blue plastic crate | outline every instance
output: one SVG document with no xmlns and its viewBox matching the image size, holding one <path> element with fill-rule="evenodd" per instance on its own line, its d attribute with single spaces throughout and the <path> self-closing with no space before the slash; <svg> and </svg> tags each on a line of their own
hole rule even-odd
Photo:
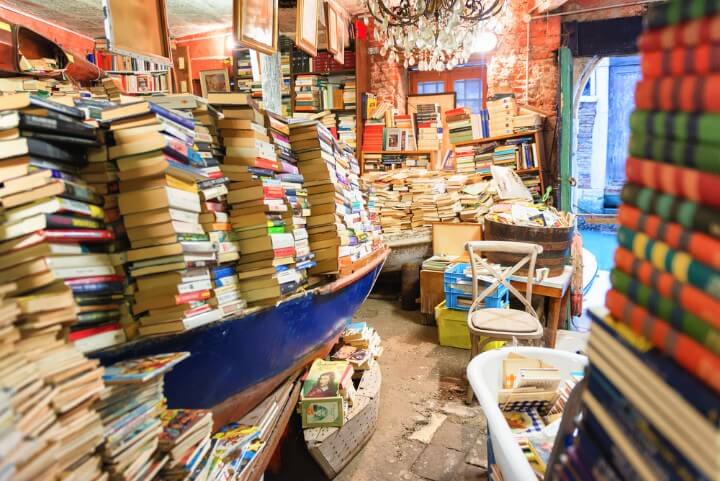
<svg viewBox="0 0 720 481">
<path fill-rule="evenodd" d="M 472 298 L 472 277 L 465 274 L 465 270 L 469 268 L 469 263 L 458 263 L 448 267 L 444 274 L 444 288 L 447 307 L 452 309 L 469 310 L 469 306 Z M 484 307 L 493 308 L 503 308 L 509 306 L 509 292 L 505 286 L 499 285 L 495 291 L 486 296 L 483 302 Z M 458 299 L 470 299 L 467 307 L 458 306 Z M 480 283 L 480 292 L 490 284 L 487 283 Z"/>
<path fill-rule="evenodd" d="M 469 311 L 472 300 L 472 296 L 465 295 L 449 292 L 445 292 L 446 302 L 446 306 L 450 309 Z M 509 308 L 509 297 L 506 292 L 505 296 L 501 298 L 494 298 L 488 297 L 484 298 L 481 308 Z"/>
</svg>

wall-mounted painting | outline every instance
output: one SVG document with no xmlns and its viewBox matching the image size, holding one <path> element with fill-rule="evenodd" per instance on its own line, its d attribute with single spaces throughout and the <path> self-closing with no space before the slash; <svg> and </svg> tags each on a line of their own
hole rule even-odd
<svg viewBox="0 0 720 481">
<path fill-rule="evenodd" d="M 218 70 L 210 70 L 200 71 L 200 78 L 201 92 L 203 97 L 207 98 L 209 93 L 226 92 L 230 92 L 229 76 L 226 69 L 222 69 Z"/>
<path fill-rule="evenodd" d="M 296 27 L 296 46 L 313 57 L 317 55 L 318 35 L 319 0 L 298 0 L 297 4 Z"/>
<path fill-rule="evenodd" d="M 110 51 L 122 54 L 142 56 L 148 58 L 157 63 L 172 65 L 171 58 L 171 51 L 165 0 L 103 0 L 103 6 L 106 13 L 105 22 L 105 29 Z"/>
<path fill-rule="evenodd" d="M 278 41 L 278 0 L 234 0 L 233 24 L 235 39 L 240 46 L 245 46 L 266 54 L 271 55 L 277 51 Z"/>
</svg>

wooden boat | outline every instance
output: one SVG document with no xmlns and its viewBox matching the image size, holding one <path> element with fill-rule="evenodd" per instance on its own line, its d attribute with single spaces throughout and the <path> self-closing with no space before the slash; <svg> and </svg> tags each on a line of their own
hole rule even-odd
<svg viewBox="0 0 720 481">
<path fill-rule="evenodd" d="M 317 358 L 326 356 L 337 340 L 345 325 L 369 294 L 389 253 L 387 249 L 378 252 L 354 272 L 333 282 L 293 296 L 273 306 L 249 312 L 242 316 L 223 320 L 184 333 L 158 337 L 144 338 L 91 354 L 105 365 L 136 357 L 167 352 L 188 351 L 192 355 L 173 369 L 165 378 L 165 392 L 170 408 L 212 409 L 216 427 L 240 419 L 269 395 L 283 382 Z"/>
<path fill-rule="evenodd" d="M 370 439 L 375 430 L 379 411 L 381 380 L 380 365 L 376 362 L 372 368 L 364 372 L 357 389 L 355 400 L 347 415 L 347 419 L 342 427 L 304 429 L 304 438 L 309 452 L 329 479 L 335 478 L 340 472 L 359 452 Z"/>
</svg>

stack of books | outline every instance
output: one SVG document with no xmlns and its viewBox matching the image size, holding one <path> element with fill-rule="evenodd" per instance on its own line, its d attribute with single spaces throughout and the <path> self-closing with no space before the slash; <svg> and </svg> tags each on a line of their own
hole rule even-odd
<svg viewBox="0 0 720 481">
<path fill-rule="evenodd" d="M 295 239 L 288 225 L 293 223 L 293 213 L 287 202 L 280 174 L 297 172 L 287 149 L 287 141 L 282 148 L 281 126 L 275 121 L 269 132 L 265 125 L 267 116 L 244 94 L 212 94 L 208 101 L 222 111 L 223 119 L 218 122 L 225 149 L 222 170 L 231 181 L 227 201 L 231 205 L 230 222 L 237 236 L 241 255 L 237 267 L 240 291 L 244 300 L 251 305 L 271 304 L 281 297 L 296 291 L 304 282 L 304 275 L 295 268 Z M 272 129 L 279 151 L 271 141 Z"/>
<path fill-rule="evenodd" d="M 454 150 L 455 168 L 457 173 L 475 173 L 475 146 L 471 145 L 456 147 Z"/>
<path fill-rule="evenodd" d="M 342 110 L 345 108 L 344 103 L 343 90 L 342 83 L 338 83 L 335 78 L 330 78 L 326 84 L 321 88 L 322 104 L 324 110 Z"/>
<path fill-rule="evenodd" d="M 363 137 L 363 145 L 362 150 L 370 152 L 383 150 L 383 144 L 385 124 L 384 120 L 367 119 L 364 126 Z"/>
<path fill-rule="evenodd" d="M 451 144 L 455 144 L 472 140 L 473 138 L 472 126 L 470 110 L 466 108 L 457 108 L 455 109 L 449 110 L 444 113 L 445 127 L 448 131 L 449 141 Z"/>
<path fill-rule="evenodd" d="M 365 322 L 356 322 L 348 325 L 341 335 L 339 348 L 330 356 L 333 361 L 347 361 L 353 367 L 354 373 L 356 378 L 362 376 L 362 373 L 372 368 L 376 363 L 383 351 L 379 334 Z"/>
<path fill-rule="evenodd" d="M 252 90 L 253 78 L 251 61 L 250 57 L 250 53 L 248 49 L 240 49 L 235 51 L 236 69 L 236 76 L 235 80 L 236 84 L 236 88 L 239 92 L 251 94 Z"/>
<path fill-rule="evenodd" d="M 488 124 L 490 137 L 502 136 L 514 133 L 513 126 L 513 119 L 518 113 L 518 108 L 514 94 L 496 94 L 488 99 L 486 104 L 489 118 Z"/>
<path fill-rule="evenodd" d="M 323 76 L 307 74 L 300 74 L 295 77 L 295 106 L 294 110 L 298 112 L 319 112 L 323 110 L 322 91 L 327 83 L 327 78 Z"/>
<path fill-rule="evenodd" d="M 337 116 L 338 121 L 337 128 L 338 137 L 339 141 L 346 144 L 355 150 L 357 146 L 356 131 L 356 116 L 353 114 L 343 114 Z"/>
<path fill-rule="evenodd" d="M 363 153 L 363 164 L 364 172 L 373 172 L 386 170 L 382 163 L 383 155 L 378 153 Z"/>
<path fill-rule="evenodd" d="M 460 194 L 459 199 L 462 209 L 459 215 L 461 222 L 481 222 L 485 215 L 487 214 L 494 203 L 493 191 L 491 181 L 481 182 L 482 183 L 471 184 L 464 186 Z"/>
<path fill-rule="evenodd" d="M 516 169 L 518 165 L 519 153 L 519 149 L 517 145 L 507 144 L 496 146 L 493 153 L 493 165 L 507 167 L 514 169 Z"/>
<path fill-rule="evenodd" d="M 206 163 L 193 148 L 194 138 L 194 123 L 192 119 L 153 103 L 144 101 L 111 108 L 102 112 L 102 119 L 110 124 L 115 144 L 109 148 L 109 157 L 117 163 L 120 182 L 119 208 L 131 246 L 127 253 L 131 276 L 135 282 L 132 311 L 139 320 L 139 331 L 143 336 L 184 331 L 220 318 L 220 312 L 206 303 L 210 296 L 207 267 L 216 261 L 215 250 L 199 220 L 201 205 L 197 182 L 207 180 L 203 170 Z"/>
<path fill-rule="evenodd" d="M 159 449 L 163 426 L 162 420 L 165 414 L 166 401 L 163 393 L 164 375 L 180 362 L 188 357 L 190 353 L 169 353 L 123 361 L 107 367 L 103 376 L 106 386 L 97 407 L 100 413 L 104 427 L 106 441 L 103 447 L 103 457 L 106 468 L 113 479 L 140 480 L 154 480 L 167 463 L 169 458 L 168 454 Z"/>
<path fill-rule="evenodd" d="M 417 150 L 417 143 L 415 137 L 415 131 L 412 120 L 412 116 L 408 114 L 394 114 L 393 119 L 394 127 L 400 129 L 402 133 L 402 137 L 403 141 L 401 146 L 402 150 Z"/>
<path fill-rule="evenodd" d="M 417 138 L 417 148 L 420 150 L 428 150 L 435 151 L 440 149 L 442 144 L 442 127 L 440 119 L 440 106 L 436 104 L 421 104 L 417 106 L 417 111 L 415 121 L 418 133 Z"/>
<path fill-rule="evenodd" d="M 159 451 L 167 455 L 168 461 L 161 473 L 162 479 L 169 480 L 186 480 L 202 467 L 204 461 L 212 446 L 211 438 L 213 423 L 212 412 L 204 410 L 182 409 L 167 409 L 161 417 L 162 429 L 159 440 Z"/>
<path fill-rule="evenodd" d="M 81 171 L 87 164 L 88 148 L 99 146 L 97 130 L 83 123 L 86 114 L 80 110 L 24 94 L 3 96 L 0 107 L 7 128 L 4 132 L 6 140 L 0 142 L 1 159 L 0 170 L 0 200 L 3 210 L 0 231 L 0 270 L 4 281 L 15 282 L 15 294 L 24 294 L 53 285 L 65 283 L 72 287 L 80 307 L 71 337 L 83 351 L 101 348 L 125 341 L 125 335 L 119 323 L 123 295 L 105 288 L 117 279 L 122 286 L 122 277 L 115 277 L 116 271 L 108 251 L 114 233 L 106 228 L 102 197 L 80 178 Z"/>
<path fill-rule="evenodd" d="M 7 299 L 7 294 L 15 290 L 14 284 L 0 284 L 0 325 L 3 331 L 0 339 L 3 355 L 0 364 L 0 407 L 4 420 L 0 433 L 4 452 L 2 458 L 3 471 L 9 479 L 28 480 L 85 479 L 97 481 L 108 477 L 102 470 L 102 461 L 96 451 L 103 441 L 103 430 L 99 415 L 93 406 L 103 388 L 102 371 L 97 362 L 89 360 L 72 346 L 67 339 L 65 327 L 74 321 L 76 308 L 71 291 L 61 283 L 38 291 L 30 295 Z"/>
<path fill-rule="evenodd" d="M 311 250 L 314 252 L 317 264 L 312 270 L 313 275 L 337 272 L 372 252 L 372 242 L 365 233 L 372 230 L 359 186 L 359 165 L 350 151 L 340 148 L 326 128 L 316 122 L 307 121 L 291 124 L 291 144 L 299 160 L 298 166 L 304 178 L 311 206 L 311 214 L 307 223 Z"/>
<path fill-rule="evenodd" d="M 298 160 L 290 141 L 290 127 L 286 118 L 268 113 L 267 118 L 269 131 L 283 170 L 276 175 L 282 183 L 286 202 L 292 215 L 292 227 L 288 226 L 287 231 L 291 231 L 295 242 L 295 268 L 301 275 L 303 285 L 307 276 L 306 271 L 315 265 L 314 256 L 310 249 L 307 228 L 307 219 L 311 214 L 311 206 L 308 200 L 308 193 L 304 186 L 304 179 L 297 166 Z"/>
<path fill-rule="evenodd" d="M 717 435 L 720 400 L 720 350 L 715 340 L 720 333 L 720 294 L 715 287 L 720 279 L 720 263 L 715 255 L 720 247 L 714 223 L 720 212 L 720 179 L 715 158 L 706 164 L 697 154 L 705 149 L 714 149 L 720 139 L 720 132 L 710 126 L 719 112 L 711 85 L 717 79 L 699 62 L 703 49 L 712 59 L 713 37 L 703 26 L 715 24 L 720 18 L 716 4 L 675 0 L 652 6 L 645 20 L 646 30 L 639 39 L 643 79 L 637 84 L 636 111 L 631 116 L 631 132 L 643 149 L 632 148 L 626 164 L 627 182 L 623 189 L 618 217 L 618 244 L 605 308 L 592 311 L 594 321 L 587 349 L 590 363 L 587 389 L 582 395 L 584 410 L 577 438 L 557 471 L 566 474 L 581 465 L 593 472 L 601 470 L 618 479 L 718 479 Z M 703 8 L 687 9 L 690 4 Z"/>
<path fill-rule="evenodd" d="M 356 88 L 356 81 L 355 77 L 346 77 L 344 81 L 343 90 L 343 101 L 345 109 L 356 109 L 357 105 Z"/>
<path fill-rule="evenodd" d="M 539 166 L 537 146 L 533 137 L 521 137 L 510 139 L 504 141 L 506 145 L 512 145 L 517 146 L 517 164 L 516 166 L 517 170 L 522 170 L 531 169 Z"/>
</svg>

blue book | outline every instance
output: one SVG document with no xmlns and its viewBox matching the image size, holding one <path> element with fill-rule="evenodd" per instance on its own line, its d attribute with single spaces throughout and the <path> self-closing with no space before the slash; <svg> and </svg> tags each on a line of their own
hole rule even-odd
<svg viewBox="0 0 720 481">
<path fill-rule="evenodd" d="M 234 276 L 236 272 L 234 266 L 219 266 L 211 269 L 211 276 L 213 279 L 217 279 L 225 277 Z"/>
<path fill-rule="evenodd" d="M 149 106 L 150 111 L 167 119 L 182 126 L 194 131 L 195 126 L 194 119 L 183 116 L 178 113 L 149 101 L 150 108 Z"/>
</svg>

